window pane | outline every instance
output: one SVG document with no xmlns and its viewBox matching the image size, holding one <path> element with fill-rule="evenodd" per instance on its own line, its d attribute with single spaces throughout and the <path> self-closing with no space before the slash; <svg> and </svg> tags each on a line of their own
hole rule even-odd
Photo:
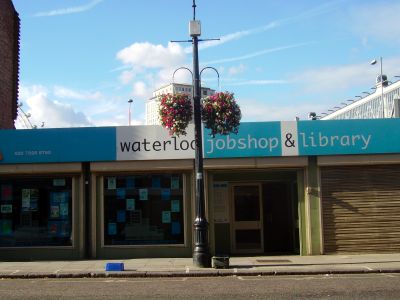
<svg viewBox="0 0 400 300">
<path fill-rule="evenodd" d="M 72 245 L 71 237 L 72 223 L 72 178 L 35 178 L 22 177 L 14 178 L 0 179 L 0 247 L 53 246 L 68 246 Z"/>
<path fill-rule="evenodd" d="M 235 221 L 256 221 L 260 220 L 260 207 L 259 190 L 259 186 L 234 186 L 234 194 L 235 216 Z"/>
<path fill-rule="evenodd" d="M 137 245 L 160 244 L 184 244 L 183 205 L 183 187 L 181 174 L 137 174 L 130 176 L 109 176 L 104 178 L 104 235 L 105 245 Z"/>
</svg>

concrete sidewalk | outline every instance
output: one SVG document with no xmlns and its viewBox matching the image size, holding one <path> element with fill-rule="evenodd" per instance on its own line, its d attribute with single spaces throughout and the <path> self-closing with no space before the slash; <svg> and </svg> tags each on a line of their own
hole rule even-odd
<svg viewBox="0 0 400 300">
<path fill-rule="evenodd" d="M 0 278 L 73 278 L 96 277 L 174 277 L 215 276 L 235 276 L 294 275 L 321 274 L 343 274 L 372 273 L 400 273 L 400 253 L 398 254 L 339 255 L 303 256 L 271 256 L 249 257 L 231 257 L 229 269 L 198 268 L 193 266 L 191 258 L 158 258 L 115 260 L 92 260 L 70 261 L 45 261 L 23 262 L 0 262 Z M 120 272 L 105 272 L 105 265 L 109 262 L 123 262 L 125 270 Z"/>
</svg>

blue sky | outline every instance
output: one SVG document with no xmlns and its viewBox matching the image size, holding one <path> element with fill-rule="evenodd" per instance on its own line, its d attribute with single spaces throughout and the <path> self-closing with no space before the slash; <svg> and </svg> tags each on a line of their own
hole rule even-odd
<svg viewBox="0 0 400 300">
<path fill-rule="evenodd" d="M 339 0 L 335 1 L 299 0 L 278 1 L 266 0 L 238 1 L 216 0 L 197 0 L 196 18 L 202 23 L 202 38 L 221 38 L 216 42 L 201 42 L 199 55 L 201 67 L 211 66 L 219 70 L 220 76 L 220 89 L 233 92 L 242 109 L 243 121 L 258 121 L 306 119 L 309 111 L 322 113 L 346 100 L 371 90 L 380 71 L 379 65 L 371 66 L 369 61 L 383 57 L 383 71 L 393 82 L 400 73 L 400 27 L 398 21 L 400 2 L 396 0 Z M 32 122 L 40 126 L 44 121 L 45 127 L 115 126 L 128 124 L 128 100 L 132 97 L 132 124 L 144 124 L 145 103 L 155 88 L 172 81 L 172 75 L 175 69 L 182 66 L 192 67 L 191 43 L 169 43 L 170 40 L 189 40 L 188 23 L 192 18 L 192 0 L 148 0 L 144 1 L 122 0 L 13 0 L 21 20 L 20 100 L 25 111 L 30 113 Z M 202 74 L 202 84 L 218 90 L 216 74 L 207 70 Z M 174 82 L 190 82 L 188 72 L 178 71 Z M 22 121 L 16 121 L 17 128 L 23 128 Z"/>
</svg>

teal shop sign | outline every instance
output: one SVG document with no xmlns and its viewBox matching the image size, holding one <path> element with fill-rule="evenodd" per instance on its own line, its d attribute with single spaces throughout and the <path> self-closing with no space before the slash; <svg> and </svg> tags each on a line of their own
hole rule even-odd
<svg viewBox="0 0 400 300">
<path fill-rule="evenodd" d="M 4 164 L 23 163 L 40 163 L 63 162 L 103 161 L 115 160 L 116 152 L 115 145 L 116 135 L 114 127 L 98 127 L 94 128 L 72 128 L 50 129 L 10 130 L 0 130 L 0 151 L 2 158 L 0 163 Z"/>
<path fill-rule="evenodd" d="M 303 156 L 400 153 L 400 119 L 371 119 L 366 120 L 299 121 L 295 122 L 255 122 L 241 123 L 239 133 L 226 136 L 219 135 L 211 137 L 208 131 L 204 130 L 203 145 L 204 158 Z M 20 130 L 0 130 L 0 164 L 66 162 L 148 160 L 177 159 L 194 159 L 194 133 L 190 127 L 187 136 L 177 138 L 169 136 L 161 126 L 131 126 L 129 127 L 108 127 Z"/>
<path fill-rule="evenodd" d="M 334 155 L 400 153 L 400 119 L 371 119 L 367 120 L 343 120 L 321 121 L 275 122 L 267 122 L 245 123 L 241 124 L 238 135 L 217 136 L 213 139 L 209 136 L 205 136 L 204 155 L 207 158 L 246 157 L 287 156 Z"/>
</svg>

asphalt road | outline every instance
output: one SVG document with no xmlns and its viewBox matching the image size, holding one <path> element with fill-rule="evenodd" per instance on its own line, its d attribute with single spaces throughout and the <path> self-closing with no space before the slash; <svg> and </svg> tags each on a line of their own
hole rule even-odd
<svg viewBox="0 0 400 300">
<path fill-rule="evenodd" d="M 0 280 L 0 299 L 130 299 L 243 299 L 247 298 L 256 299 L 400 299 L 400 274 L 366 274 L 364 275 L 337 275 L 315 276 L 295 276 L 233 277 L 181 278 L 136 278 L 128 279 L 108 278 L 74 279 L 6 279 Z"/>
</svg>

